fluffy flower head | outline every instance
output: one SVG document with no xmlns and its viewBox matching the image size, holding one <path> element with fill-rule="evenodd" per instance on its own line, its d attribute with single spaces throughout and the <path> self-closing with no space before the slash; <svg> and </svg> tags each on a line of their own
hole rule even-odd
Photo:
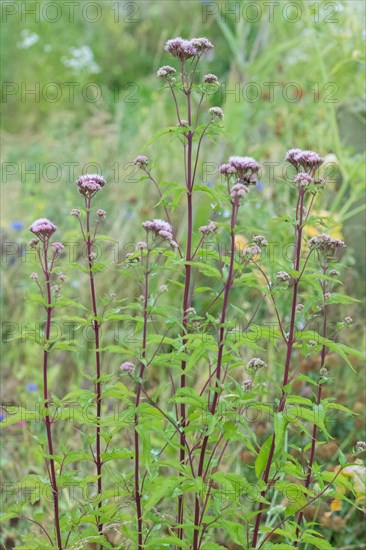
<svg viewBox="0 0 366 550">
<path fill-rule="evenodd" d="M 106 184 L 105 179 L 101 175 L 97 174 L 87 174 L 80 176 L 76 182 L 77 186 L 79 187 L 79 191 L 81 195 L 88 196 L 92 196 L 98 191 Z"/>
<path fill-rule="evenodd" d="M 49 220 L 45 218 L 40 218 L 32 223 L 29 228 L 29 230 L 40 238 L 49 238 L 57 229 L 57 227 Z"/>
</svg>

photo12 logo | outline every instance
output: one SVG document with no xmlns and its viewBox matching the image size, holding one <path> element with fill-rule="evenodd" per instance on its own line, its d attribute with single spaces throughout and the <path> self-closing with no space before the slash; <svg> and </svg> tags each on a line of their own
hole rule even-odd
<svg viewBox="0 0 366 550">
<path fill-rule="evenodd" d="M 97 23 L 103 20 L 104 15 L 109 18 L 112 16 L 115 23 L 135 23 L 139 22 L 140 7 L 138 2 L 131 1 L 123 2 L 116 1 L 112 2 L 80 1 L 47 1 L 43 2 L 15 1 L 4 1 L 1 5 L 1 19 L 2 23 L 6 23 L 13 17 L 17 17 L 23 23 L 38 23 L 42 22 L 51 23 L 56 23 L 62 20 L 72 23 L 80 19 L 88 23 Z"/>
<path fill-rule="evenodd" d="M 318 23 L 339 23 L 338 13 L 342 10 L 342 6 L 336 2 L 304 2 L 306 3 L 294 2 L 266 1 L 262 2 L 255 1 L 233 2 L 226 1 L 220 2 L 212 2 L 208 0 L 202 2 L 202 22 L 206 23 L 213 17 L 218 18 L 223 22 L 233 21 L 237 23 L 244 21 L 248 23 L 256 23 L 264 20 L 272 24 L 276 19 L 280 19 L 288 23 L 296 23 L 310 16 L 313 22 Z"/>
</svg>

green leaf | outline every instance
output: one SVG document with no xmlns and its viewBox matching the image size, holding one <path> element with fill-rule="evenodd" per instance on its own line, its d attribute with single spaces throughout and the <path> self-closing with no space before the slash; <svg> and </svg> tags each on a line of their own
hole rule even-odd
<svg viewBox="0 0 366 550">
<path fill-rule="evenodd" d="M 222 276 L 220 272 L 217 268 L 210 265 L 206 263 L 197 262 L 193 261 L 187 261 L 186 264 L 195 267 L 204 275 L 208 277 L 212 277 L 222 281 Z"/>
<path fill-rule="evenodd" d="M 143 149 L 144 150 L 147 148 L 163 135 L 168 135 L 166 134 L 175 135 L 177 132 L 177 127 L 169 127 L 165 128 L 162 128 L 164 129 L 158 131 L 144 144 Z"/>
<path fill-rule="evenodd" d="M 168 536 L 155 538 L 151 541 L 147 543 L 144 547 L 147 550 L 162 550 L 165 548 L 170 549 L 173 545 L 186 550 L 190 549 L 189 545 L 177 537 L 170 535 L 166 535 Z"/>
<path fill-rule="evenodd" d="M 349 304 L 357 302 L 360 302 L 360 300 L 354 298 L 349 296 L 338 293 L 331 293 L 331 295 L 327 301 L 327 305 L 334 304 Z"/>
<path fill-rule="evenodd" d="M 162 499 L 171 498 L 175 489 L 180 485 L 180 480 L 175 477 L 166 477 L 160 476 L 154 480 L 149 488 L 150 492 L 150 495 L 147 501 L 144 505 L 144 511 L 145 513 L 150 510 Z"/>
<path fill-rule="evenodd" d="M 313 545 L 321 550 L 333 550 L 334 547 L 326 540 L 324 538 L 316 537 L 312 535 L 308 534 L 305 533 L 301 538 L 301 542 L 306 543 L 312 544 Z"/>
<path fill-rule="evenodd" d="M 151 453 L 151 442 L 150 435 L 148 432 L 146 427 L 142 426 L 137 426 L 136 429 L 141 439 L 142 445 L 142 456 L 143 462 L 148 472 L 150 473 Z"/>
<path fill-rule="evenodd" d="M 64 465 L 66 465 L 83 460 L 92 460 L 92 457 L 90 453 L 74 451 L 73 452 L 69 452 L 66 456 L 63 462 Z"/>
<path fill-rule="evenodd" d="M 282 450 L 284 441 L 287 424 L 282 412 L 274 413 L 274 419 L 275 441 L 275 455 Z"/>
<path fill-rule="evenodd" d="M 270 436 L 262 445 L 255 462 L 255 472 L 258 479 L 261 476 L 264 471 L 266 467 L 272 443 L 272 440 L 273 436 Z"/>
<path fill-rule="evenodd" d="M 201 550 L 227 550 L 227 547 L 224 547 L 216 543 L 210 542 L 206 542 L 208 543 L 204 543 L 201 547 Z"/>
<path fill-rule="evenodd" d="M 200 396 L 196 391 L 191 388 L 186 387 L 177 390 L 176 395 L 170 400 L 176 403 L 183 403 L 191 405 L 196 408 L 202 409 L 207 408 L 207 404 L 204 398 Z"/>
</svg>

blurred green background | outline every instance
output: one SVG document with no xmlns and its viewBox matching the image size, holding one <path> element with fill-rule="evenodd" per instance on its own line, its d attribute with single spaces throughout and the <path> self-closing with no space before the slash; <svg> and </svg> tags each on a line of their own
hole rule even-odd
<svg viewBox="0 0 366 550">
<path fill-rule="evenodd" d="M 207 36 L 215 45 L 214 53 L 203 60 L 201 73 L 214 72 L 223 85 L 206 106 L 221 105 L 225 114 L 225 133 L 203 148 L 201 182 L 217 181 L 214 168 L 232 154 L 254 156 L 264 167 L 258 200 L 240 223 L 258 231 L 268 229 L 268 219 L 287 212 L 289 191 L 280 181 L 285 151 L 293 147 L 315 150 L 327 159 L 330 183 L 315 211 L 331 217 L 326 229 L 332 236 L 344 238 L 349 246 L 345 274 L 345 292 L 363 300 L 365 271 L 364 222 L 365 201 L 364 172 L 365 131 L 364 68 L 365 37 L 363 1 L 311 2 L 210 2 L 194 0 L 162 0 L 158 1 L 68 2 L 2 2 L 2 244 L 3 248 L 2 279 L 3 346 L 2 351 L 2 401 L 26 402 L 32 399 L 32 384 L 41 384 L 38 348 L 28 341 L 3 342 L 27 325 L 42 320 L 42 310 L 24 299 L 32 284 L 28 274 L 36 269 L 31 256 L 24 255 L 23 244 L 29 241 L 28 225 L 38 217 L 48 217 L 59 226 L 58 239 L 68 243 L 78 240 L 76 220 L 69 215 L 71 208 L 83 207 L 74 182 L 81 173 L 101 171 L 109 184 L 95 201 L 108 212 L 103 231 L 118 242 L 118 249 L 123 258 L 129 244 L 142 239 L 141 221 L 160 214 L 154 189 L 139 180 L 131 162 L 137 154 L 145 153 L 154 161 L 157 179 L 183 181 L 181 152 L 176 141 L 163 137 L 145 150 L 144 145 L 157 130 L 175 124 L 174 105 L 155 72 L 163 64 L 175 64 L 164 51 L 164 42 L 171 37 Z M 50 381 L 60 394 L 68 389 L 70 382 L 79 383 L 78 368 L 88 360 L 87 348 L 76 354 L 57 351 Z M 338 370 L 339 400 L 359 411 L 365 398 L 358 377 Z M 102 293 L 116 292 L 119 298 L 139 296 L 140 290 L 132 282 L 124 280 L 112 266 L 108 275 L 97 282 Z M 10 480 L 20 475 L 22 452 L 13 441 L 27 442 L 25 433 L 19 431 L 6 445 L 2 460 Z M 341 515 L 327 526 L 339 544 L 352 544 L 360 532 Z M 337 443 L 344 441 L 345 447 L 362 437 L 363 422 L 357 417 L 338 427 Z M 346 336 L 348 345 L 359 345 L 363 335 L 361 306 L 355 305 L 345 313 L 357 319 L 356 328 Z M 87 287 L 79 274 L 75 280 L 66 264 L 70 295 L 87 304 Z M 198 199 L 195 208 L 195 225 L 205 223 L 211 212 L 205 201 Z M 180 234 L 184 235 L 184 206 L 177 209 L 173 217 Z M 117 368 L 119 358 L 106 355 L 104 365 L 107 372 Z M 12 531 L 2 533 L 2 543 Z"/>
</svg>

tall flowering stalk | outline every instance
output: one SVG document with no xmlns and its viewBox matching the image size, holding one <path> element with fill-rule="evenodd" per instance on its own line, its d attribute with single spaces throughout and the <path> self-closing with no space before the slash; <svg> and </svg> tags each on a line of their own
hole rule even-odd
<svg viewBox="0 0 366 550">
<path fill-rule="evenodd" d="M 145 260 L 144 273 L 143 300 L 143 327 L 142 346 L 140 368 L 139 376 L 136 387 L 134 426 L 134 446 L 135 458 L 134 469 L 135 467 L 134 476 L 135 489 L 134 494 L 136 503 L 137 523 L 137 539 L 138 543 L 137 550 L 143 550 L 143 513 L 141 499 L 140 468 L 140 445 L 138 429 L 139 421 L 139 407 L 141 399 L 142 388 L 142 384 L 146 363 L 147 330 L 148 322 L 149 277 L 149 263 L 150 251 L 148 245 L 149 240 L 148 237 L 149 226 L 146 230 L 146 242 L 141 242 L 137 245 L 141 252 L 141 262 Z M 144 259 L 144 252 L 146 248 L 146 256 Z"/>
<path fill-rule="evenodd" d="M 337 260 L 340 251 L 345 247 L 345 243 L 338 239 L 332 238 L 328 235 L 322 234 L 317 237 L 313 237 L 309 243 L 310 249 L 317 251 L 323 278 L 321 282 L 323 315 L 322 338 L 326 339 L 327 335 L 327 302 L 333 285 L 332 281 L 327 281 L 326 277 L 327 275 L 331 277 L 338 276 L 337 270 L 329 270 L 330 265 Z M 317 407 L 321 404 L 323 384 L 327 382 L 328 370 L 325 365 L 326 358 L 328 347 L 323 343 L 320 354 L 320 361 L 319 376 L 317 386 L 316 403 Z M 318 432 L 318 427 L 314 422 L 312 432 L 310 453 L 305 483 L 305 488 L 309 489 L 312 479 L 313 468 L 315 456 Z M 297 525 L 296 536 L 298 539 L 304 514 L 304 513 L 300 511 L 297 518 Z M 345 324 L 352 324 L 352 318 L 346 317 Z M 293 544 L 298 547 L 298 540 Z"/>
<path fill-rule="evenodd" d="M 235 235 L 235 229 L 237 222 L 239 207 L 249 190 L 249 185 L 257 182 L 257 174 L 261 166 L 255 160 L 250 157 L 236 157 L 230 157 L 228 164 L 224 164 L 219 168 L 219 172 L 225 175 L 231 207 L 230 232 L 230 255 L 227 279 L 224 285 L 223 301 L 221 311 L 219 327 L 218 350 L 215 370 L 213 374 L 214 383 L 212 403 L 209 398 L 209 411 L 213 416 L 216 412 L 220 397 L 222 380 L 223 356 L 226 332 L 226 326 L 225 326 L 230 293 L 233 283 L 236 246 Z M 205 510 L 208 502 L 209 492 L 206 496 L 205 502 L 201 510 L 199 497 L 196 494 L 195 501 L 193 545 L 193 550 L 199 550 L 203 536 L 200 537 L 200 528 Z M 203 438 L 200 451 L 197 472 L 197 476 L 205 479 L 205 461 L 209 435 L 206 434 Z"/>
<path fill-rule="evenodd" d="M 98 318 L 98 314 L 94 275 L 95 270 L 93 268 L 97 255 L 93 250 L 93 246 L 96 236 L 100 220 L 105 219 L 106 212 L 99 208 L 96 213 L 97 216 L 93 228 L 91 226 L 91 203 L 93 198 L 96 194 L 106 183 L 103 177 L 97 174 L 87 174 L 80 177 L 76 182 L 79 189 L 80 194 L 84 197 L 86 210 L 86 221 L 84 229 L 79 210 L 73 208 L 71 214 L 77 217 L 79 223 L 83 240 L 86 246 L 91 302 L 93 315 L 92 324 L 92 328 L 94 333 L 96 376 L 95 384 L 96 398 L 96 437 L 95 454 L 93 451 L 93 459 L 96 466 L 97 478 L 98 511 L 102 508 L 102 470 L 103 462 L 101 456 L 101 419 L 102 397 L 101 366 L 100 341 L 100 321 Z M 96 519 L 98 532 L 102 534 L 103 528 L 103 524 L 99 514 Z"/>
<path fill-rule="evenodd" d="M 52 423 L 49 412 L 48 366 L 50 333 L 53 308 L 52 294 L 55 301 L 60 293 L 60 288 L 57 284 L 51 287 L 51 278 L 55 262 L 57 258 L 64 248 L 62 243 L 55 242 L 50 251 L 50 239 L 57 228 L 50 220 L 42 218 L 35 221 L 28 229 L 37 237 L 32 239 L 29 246 L 36 248 L 46 287 L 46 292 L 45 297 L 39 281 L 37 273 L 32 273 L 31 278 L 37 283 L 46 302 L 46 321 L 44 335 L 43 368 L 43 394 L 45 413 L 44 420 L 46 428 L 49 457 L 46 462 L 52 493 L 54 513 L 54 522 L 57 546 L 58 550 L 63 550 L 60 526 L 59 497 L 54 457 L 54 448 L 52 434 Z"/>
<path fill-rule="evenodd" d="M 140 477 L 140 457 L 139 422 L 139 409 L 143 387 L 143 379 L 146 366 L 146 357 L 147 335 L 149 312 L 148 306 L 149 296 L 149 279 L 150 269 L 149 264 L 151 249 L 149 245 L 149 232 L 159 241 L 166 242 L 172 247 L 176 247 L 171 226 L 169 223 L 159 219 L 144 222 L 143 226 L 146 232 L 146 241 L 140 242 L 136 245 L 141 253 L 141 261 L 144 267 L 143 296 L 143 323 L 142 346 L 139 375 L 136 385 L 135 405 L 134 428 L 134 449 L 135 453 L 134 472 L 134 482 L 135 486 L 134 495 L 136 504 L 137 522 L 137 530 L 138 550 L 143 550 L 143 520 L 142 499 Z"/>
<path fill-rule="evenodd" d="M 324 179 L 315 177 L 316 172 L 324 161 L 318 154 L 312 151 L 303 151 L 299 149 L 291 149 L 286 156 L 286 160 L 296 169 L 297 173 L 294 180 L 297 190 L 297 201 L 295 213 L 294 244 L 294 257 L 293 266 L 295 274 L 293 281 L 293 288 L 291 313 L 288 336 L 285 336 L 286 350 L 285 366 L 280 399 L 278 409 L 279 414 L 285 409 L 287 393 L 286 387 L 290 379 L 292 354 L 295 341 L 295 332 L 296 326 L 295 319 L 297 308 L 299 287 L 309 256 L 305 261 L 301 270 L 301 262 L 304 226 L 309 217 L 313 203 L 317 188 L 320 188 L 324 183 Z M 261 495 L 264 499 L 268 489 L 270 480 L 270 473 L 275 451 L 275 435 L 273 435 L 266 465 L 263 475 L 263 480 L 267 487 L 262 491 Z M 258 541 L 259 531 L 265 504 L 262 500 L 259 504 L 254 529 L 252 546 L 256 549 Z M 309 191 L 311 194 L 311 199 L 306 209 L 305 205 L 305 199 Z M 280 278 L 285 279 L 288 274 L 284 272 L 280 272 Z M 280 319 L 279 320 L 280 326 L 283 336 L 284 333 Z"/>
<path fill-rule="evenodd" d="M 179 88 L 176 84 L 176 69 L 169 66 L 163 66 L 157 72 L 157 76 L 165 80 L 169 87 L 174 101 L 178 123 L 183 140 L 183 154 L 187 207 L 187 223 L 186 248 L 183 256 L 178 243 L 177 247 L 180 255 L 185 261 L 185 272 L 182 311 L 182 320 L 183 332 L 182 339 L 183 349 L 186 349 L 190 327 L 189 318 L 192 300 L 192 267 L 191 263 L 194 257 L 193 246 L 193 192 L 198 163 L 202 141 L 210 125 L 214 122 L 223 118 L 222 109 L 215 107 L 210 109 L 210 121 L 198 132 L 198 126 L 200 109 L 205 96 L 209 91 L 209 83 L 217 90 L 218 78 L 214 75 L 206 75 L 203 79 L 203 83 L 200 99 L 195 112 L 192 103 L 192 95 L 197 67 L 202 56 L 214 48 L 207 38 L 195 38 L 188 40 L 179 37 L 166 41 L 165 50 L 178 60 L 181 78 Z M 180 443 L 179 458 L 181 466 L 185 466 L 187 449 L 185 433 L 186 423 L 186 404 L 181 401 L 179 414 L 180 434 Z M 184 520 L 184 497 L 182 493 L 178 498 L 177 525 L 178 538 L 183 539 L 184 533 L 182 524 Z M 145 171 L 148 176 L 157 188 L 160 195 L 159 185 L 147 169 L 148 159 L 140 154 L 135 160 L 135 164 Z M 186 119 L 182 118 L 176 91 L 177 89 L 184 94 Z M 184 389 L 186 385 L 186 359 L 182 359 L 181 364 L 180 389 Z M 197 148 L 194 152 L 193 139 L 199 133 Z M 170 224 L 170 218 L 166 206 L 164 208 L 168 223 Z M 173 231 L 173 237 L 175 241 L 175 235 Z"/>
</svg>

